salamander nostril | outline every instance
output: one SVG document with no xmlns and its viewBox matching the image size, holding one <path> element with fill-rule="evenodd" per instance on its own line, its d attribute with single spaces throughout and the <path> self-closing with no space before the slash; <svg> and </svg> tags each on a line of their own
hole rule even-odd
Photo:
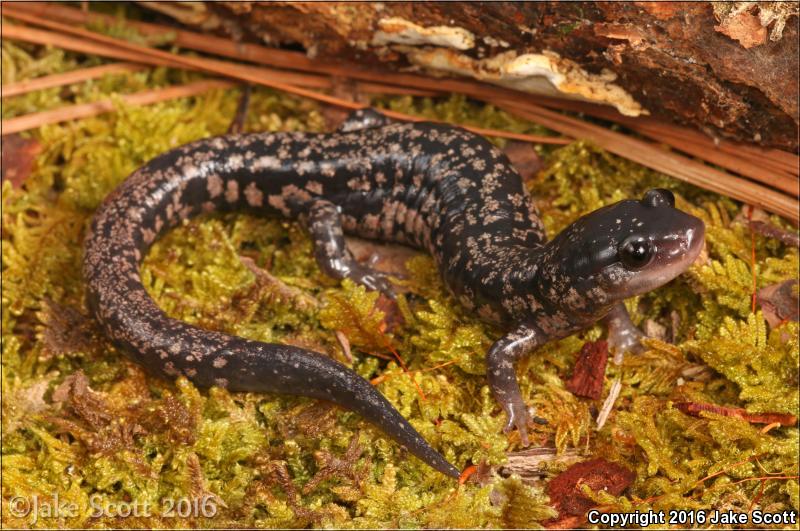
<svg viewBox="0 0 800 531">
<path fill-rule="evenodd" d="M 668 190 L 659 188 L 650 190 L 647 192 L 642 200 L 643 204 L 648 206 L 657 207 L 667 205 L 674 208 L 675 202 L 675 198 L 673 193 Z"/>
</svg>

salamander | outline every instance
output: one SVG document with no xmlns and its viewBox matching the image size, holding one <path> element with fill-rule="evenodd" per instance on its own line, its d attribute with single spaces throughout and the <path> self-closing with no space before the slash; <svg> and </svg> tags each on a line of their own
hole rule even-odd
<svg viewBox="0 0 800 531">
<path fill-rule="evenodd" d="M 447 287 L 463 305 L 485 320 L 503 326 L 507 333 L 493 344 L 486 355 L 488 383 L 507 417 L 506 432 L 516 428 L 525 446 L 530 413 L 522 398 L 515 373 L 515 363 L 549 341 L 561 338 L 601 321 L 609 326 L 609 343 L 617 350 L 635 350 L 642 335 L 631 321 L 621 301 L 663 285 L 688 268 L 703 247 L 704 225 L 700 220 L 675 208 L 673 194 L 663 189 L 649 190 L 642 199 L 621 201 L 581 217 L 548 242 L 539 213 L 507 157 L 484 138 L 460 128 L 436 123 L 395 123 L 371 109 L 356 111 L 337 132 L 324 134 L 297 132 L 234 134 L 200 140 L 169 151 L 144 164 L 108 196 L 96 212 L 85 241 L 83 270 L 89 309 L 114 344 L 153 373 L 167 377 L 183 375 L 200 387 L 219 386 L 230 390 L 292 394 L 328 400 L 360 414 L 431 467 L 454 478 L 459 470 L 444 459 L 373 386 L 347 367 L 319 353 L 288 345 L 263 343 L 199 328 L 167 316 L 146 293 L 139 270 L 144 255 L 159 235 L 194 215 L 216 211 L 245 211 L 302 220 L 313 239 L 316 259 L 325 274 L 394 296 L 388 277 L 354 260 L 346 248 L 344 234 L 405 244 L 431 253 Z"/>
</svg>

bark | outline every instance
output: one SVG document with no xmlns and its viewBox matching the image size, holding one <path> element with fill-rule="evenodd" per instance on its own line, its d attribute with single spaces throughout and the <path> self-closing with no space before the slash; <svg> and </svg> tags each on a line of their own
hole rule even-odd
<svg viewBox="0 0 800 531">
<path fill-rule="evenodd" d="M 146 3 L 191 25 L 224 31 L 239 38 L 286 46 L 301 46 L 310 56 L 328 60 L 463 75 L 535 93 L 559 94 L 609 104 L 628 115 L 648 113 L 730 139 L 798 151 L 798 10 L 796 2 L 566 2 L 478 3 L 410 2 L 406 3 L 208 2 L 204 4 Z"/>
</svg>

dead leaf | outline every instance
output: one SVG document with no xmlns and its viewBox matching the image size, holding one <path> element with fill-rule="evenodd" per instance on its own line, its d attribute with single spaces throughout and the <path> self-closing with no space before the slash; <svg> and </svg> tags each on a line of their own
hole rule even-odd
<svg viewBox="0 0 800 531">
<path fill-rule="evenodd" d="M 508 142 L 503 150 L 516 170 L 522 177 L 525 182 L 532 180 L 542 168 L 542 162 L 531 143 L 513 140 Z"/>
<path fill-rule="evenodd" d="M 603 490 L 614 496 L 618 496 L 635 480 L 636 474 L 629 469 L 616 463 L 601 458 L 583 462 L 573 465 L 551 480 L 547 486 L 547 492 L 551 502 L 559 512 L 559 518 L 545 523 L 545 527 L 552 528 L 560 528 L 565 526 L 563 520 L 568 519 L 572 528 L 574 516 L 580 518 L 579 524 L 585 522 L 586 513 L 597 504 L 583 494 L 582 487 L 585 485 L 595 492 Z"/>
<path fill-rule="evenodd" d="M 791 279 L 780 283 L 771 285 L 761 289 L 756 294 L 757 302 L 761 306 L 762 312 L 770 327 L 774 328 L 784 322 L 789 321 L 798 322 L 800 318 L 798 307 L 799 303 L 797 291 L 795 287 L 798 283 L 797 279 Z"/>
<path fill-rule="evenodd" d="M 645 335 L 651 338 L 655 338 L 663 341 L 667 341 L 667 328 L 656 321 L 652 319 L 647 319 L 644 324 L 643 331 Z"/>
<path fill-rule="evenodd" d="M 351 348 L 349 340 L 346 335 L 342 332 L 337 330 L 335 333 L 338 342 L 342 349 L 344 356 L 348 363 L 353 363 L 353 358 Z"/>
<path fill-rule="evenodd" d="M 576 396 L 598 400 L 602 394 L 605 372 L 609 354 L 608 343 L 602 339 L 594 342 L 589 341 L 584 344 L 580 352 L 570 379 L 566 384 L 566 388 Z"/>
<path fill-rule="evenodd" d="M 2 153 L 0 159 L 0 171 L 3 181 L 8 180 L 16 187 L 21 186 L 31 173 L 35 159 L 42 149 L 41 144 L 34 139 L 30 139 L 24 138 L 18 134 L 11 134 L 3 137 L 2 142 Z"/>
<path fill-rule="evenodd" d="M 56 356 L 88 351 L 94 347 L 94 322 L 74 307 L 60 304 L 50 301 L 45 301 L 43 311 L 38 314 L 38 318 L 44 325 L 41 337 L 43 345 L 42 355 L 46 360 Z"/>
<path fill-rule="evenodd" d="M 406 262 L 420 253 L 403 245 L 381 243 L 356 237 L 347 236 L 346 241 L 348 249 L 358 263 L 364 263 L 378 271 L 400 278 L 406 277 L 408 272 L 405 266 Z M 408 291 L 401 286 L 395 284 L 394 289 L 399 292 Z"/>
<path fill-rule="evenodd" d="M 11 433 L 21 426 L 34 415 L 46 409 L 48 405 L 44 400 L 44 396 L 54 375 L 49 375 L 34 381 L 23 387 L 16 388 L 8 397 L 4 397 L 4 416 L 5 424 L 3 428 L 6 435 Z"/>
<path fill-rule="evenodd" d="M 331 77 L 332 88 L 331 92 L 333 96 L 348 101 L 369 104 L 369 97 L 359 92 L 357 82 L 351 78 L 336 76 Z M 322 114 L 329 130 L 337 130 L 352 112 L 352 110 L 346 109 L 331 105 L 327 105 L 322 107 Z"/>
</svg>

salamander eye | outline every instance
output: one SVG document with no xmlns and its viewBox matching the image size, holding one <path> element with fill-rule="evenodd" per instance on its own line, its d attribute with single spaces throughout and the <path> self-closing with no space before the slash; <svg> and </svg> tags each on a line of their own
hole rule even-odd
<svg viewBox="0 0 800 531">
<path fill-rule="evenodd" d="M 633 270 L 640 269 L 649 264 L 653 256 L 652 247 L 650 243 L 640 236 L 630 236 L 621 243 L 618 248 L 619 258 L 626 267 Z"/>
</svg>

